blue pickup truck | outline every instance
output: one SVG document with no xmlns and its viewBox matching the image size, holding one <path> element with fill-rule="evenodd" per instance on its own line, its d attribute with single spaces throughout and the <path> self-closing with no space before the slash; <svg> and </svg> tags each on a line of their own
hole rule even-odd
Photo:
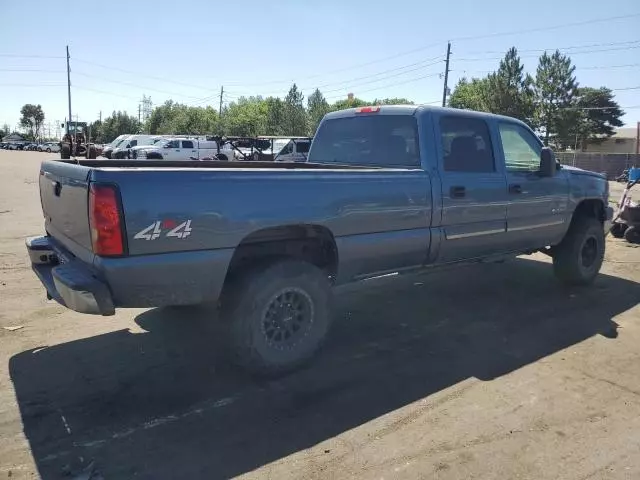
<svg viewBox="0 0 640 480">
<path fill-rule="evenodd" d="M 221 312 L 236 361 L 253 372 L 272 374 L 293 369 L 317 352 L 330 326 L 332 286 L 387 274 L 542 251 L 552 257 L 554 273 L 563 283 L 588 285 L 600 271 L 605 249 L 605 232 L 612 217 L 607 180 L 602 175 L 560 165 L 528 126 L 512 118 L 470 111 L 420 106 L 378 106 L 345 110 L 329 114 L 322 121 L 311 147 L 307 163 L 241 162 L 185 162 L 72 160 L 43 162 L 40 172 L 40 192 L 46 235 L 26 240 L 33 267 L 51 298 L 76 311 L 89 314 L 113 315 L 117 307 L 149 307 L 213 303 Z"/>
</svg>

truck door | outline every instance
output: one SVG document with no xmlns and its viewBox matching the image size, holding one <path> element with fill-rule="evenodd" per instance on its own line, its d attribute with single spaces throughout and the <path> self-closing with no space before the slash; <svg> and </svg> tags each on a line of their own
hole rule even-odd
<svg viewBox="0 0 640 480">
<path fill-rule="evenodd" d="M 182 152 L 181 159 L 188 160 L 192 157 L 199 158 L 199 151 L 195 148 L 194 141 L 190 140 L 181 140 L 182 148 Z"/>
<path fill-rule="evenodd" d="M 443 209 L 441 223 L 444 233 L 437 261 L 447 262 L 473 258 L 502 252 L 507 249 L 506 232 L 507 190 L 504 169 L 500 162 L 496 162 L 495 144 L 488 123 L 481 117 L 468 115 L 461 111 L 436 117 L 436 138 L 440 139 L 439 143 Z"/>
<path fill-rule="evenodd" d="M 569 187 L 566 175 L 561 171 L 552 177 L 543 177 L 539 176 L 540 156 L 542 145 L 531 131 L 518 123 L 503 121 L 498 124 L 501 149 L 504 155 L 509 196 L 507 211 L 507 234 L 509 243 L 512 250 L 539 248 L 557 243 L 562 237 L 568 227 L 567 223 L 569 220 L 567 214 L 569 195 Z"/>
</svg>

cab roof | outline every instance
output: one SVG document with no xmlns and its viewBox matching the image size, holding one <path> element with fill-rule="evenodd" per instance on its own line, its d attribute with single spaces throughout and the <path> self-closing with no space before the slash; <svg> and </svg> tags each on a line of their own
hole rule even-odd
<svg viewBox="0 0 640 480">
<path fill-rule="evenodd" d="M 379 109 L 379 111 L 368 113 L 360 113 L 358 110 L 365 107 L 360 107 L 347 109 L 329 113 L 324 117 L 326 119 L 350 117 L 361 114 L 366 115 L 386 114 L 393 115 L 418 115 L 431 112 L 439 115 L 448 114 L 459 114 L 463 113 L 466 116 L 488 119 L 488 118 L 506 120 L 525 124 L 516 118 L 484 112 L 446 107 L 442 107 L 427 105 L 381 105 L 370 107 Z"/>
</svg>

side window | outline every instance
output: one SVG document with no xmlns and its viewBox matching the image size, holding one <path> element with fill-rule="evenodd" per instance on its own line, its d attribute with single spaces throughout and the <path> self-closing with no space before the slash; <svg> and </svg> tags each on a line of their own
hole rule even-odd
<svg viewBox="0 0 640 480">
<path fill-rule="evenodd" d="M 193 141 L 182 141 L 182 147 L 186 149 L 193 149 L 194 147 Z"/>
<path fill-rule="evenodd" d="M 134 147 L 137 146 L 137 140 L 132 140 L 130 143 L 130 147 Z"/>
<path fill-rule="evenodd" d="M 441 138 L 444 158 L 444 170 L 448 172 L 459 172 L 486 173 L 495 171 L 495 164 L 488 127 L 485 121 L 456 115 L 457 116 L 445 116 L 440 119 Z"/>
<path fill-rule="evenodd" d="M 305 153 L 305 154 L 309 152 L 310 144 L 309 142 L 298 142 L 296 145 L 296 149 L 298 153 Z"/>
<path fill-rule="evenodd" d="M 174 141 L 170 141 L 167 145 L 167 148 L 179 148 L 179 141 L 173 140 Z"/>
<path fill-rule="evenodd" d="M 293 151 L 293 146 L 292 142 L 289 142 L 279 153 L 279 155 L 287 155 L 292 153 Z"/>
<path fill-rule="evenodd" d="M 500 123 L 499 130 L 504 153 L 507 171 L 524 172 L 535 172 L 539 171 L 541 146 L 533 134 L 518 124 Z"/>
</svg>

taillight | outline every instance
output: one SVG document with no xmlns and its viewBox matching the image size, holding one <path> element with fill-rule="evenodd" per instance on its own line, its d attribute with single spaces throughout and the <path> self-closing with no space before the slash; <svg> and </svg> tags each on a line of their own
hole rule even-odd
<svg viewBox="0 0 640 480">
<path fill-rule="evenodd" d="M 376 113 L 380 111 L 380 106 L 368 106 L 366 107 L 362 107 L 356 108 L 356 113 Z"/>
<path fill-rule="evenodd" d="M 89 193 L 89 218 L 93 251 L 96 255 L 105 256 L 118 256 L 124 254 L 122 222 L 118 201 L 118 193 L 115 186 L 110 185 L 90 184 Z"/>
</svg>

